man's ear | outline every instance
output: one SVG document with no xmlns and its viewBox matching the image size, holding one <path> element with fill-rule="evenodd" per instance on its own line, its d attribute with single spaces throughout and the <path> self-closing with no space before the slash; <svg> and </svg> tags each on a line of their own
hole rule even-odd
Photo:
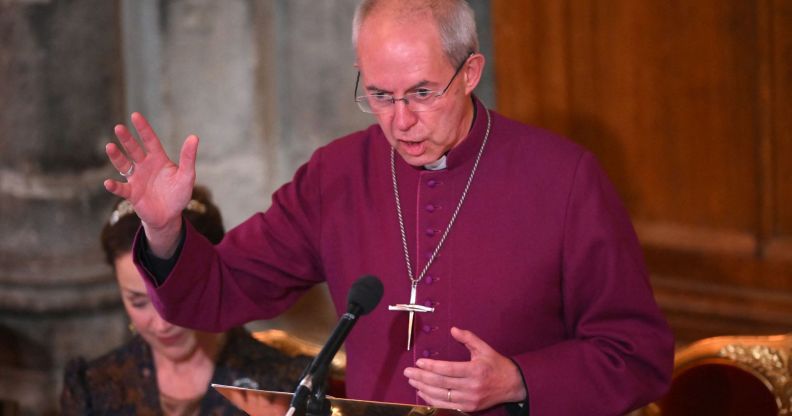
<svg viewBox="0 0 792 416">
<path fill-rule="evenodd" d="M 465 94 L 468 95 L 473 91 L 480 81 L 482 76 L 485 63 L 485 57 L 480 53 L 475 53 L 469 57 L 462 71 L 463 78 L 465 83 Z"/>
</svg>

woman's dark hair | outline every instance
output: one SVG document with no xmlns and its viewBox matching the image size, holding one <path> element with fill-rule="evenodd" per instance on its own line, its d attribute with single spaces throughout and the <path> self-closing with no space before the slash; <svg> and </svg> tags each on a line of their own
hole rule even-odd
<svg viewBox="0 0 792 416">
<path fill-rule="evenodd" d="M 101 243 L 107 263 L 113 267 L 116 258 L 131 250 L 135 235 L 140 226 L 140 219 L 133 211 L 129 202 L 120 199 L 114 206 L 114 210 L 102 229 L 100 236 Z M 220 243 L 225 233 L 221 215 L 217 206 L 213 203 L 209 190 L 203 186 L 197 185 L 193 189 L 191 201 L 183 212 L 183 216 L 192 224 L 194 228 L 214 244 Z"/>
</svg>

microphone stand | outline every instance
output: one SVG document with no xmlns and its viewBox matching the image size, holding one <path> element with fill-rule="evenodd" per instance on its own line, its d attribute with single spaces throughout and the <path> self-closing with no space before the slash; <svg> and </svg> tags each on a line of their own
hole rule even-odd
<svg viewBox="0 0 792 416">
<path fill-rule="evenodd" d="M 308 398 L 305 416 L 330 416 L 331 414 L 330 402 L 326 397 L 325 393 L 328 382 L 328 367 L 325 366 L 318 370 L 314 377 L 315 382 L 313 391 Z"/>
<path fill-rule="evenodd" d="M 303 374 L 285 416 L 303 416 L 302 412 L 305 408 L 305 416 L 331 416 L 330 404 L 326 397 L 325 391 L 327 386 L 330 363 L 359 317 L 368 313 L 374 308 L 381 298 L 383 290 L 382 283 L 378 278 L 369 275 L 360 278 L 352 285 L 348 298 L 347 312 L 342 315 L 326 343 Z"/>
</svg>

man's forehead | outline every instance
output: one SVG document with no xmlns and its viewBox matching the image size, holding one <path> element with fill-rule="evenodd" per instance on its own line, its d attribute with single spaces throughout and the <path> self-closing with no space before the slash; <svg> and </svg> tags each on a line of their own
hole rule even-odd
<svg viewBox="0 0 792 416">
<path fill-rule="evenodd" d="M 375 51 L 360 56 L 357 67 L 361 74 L 361 84 L 367 87 L 372 86 L 387 90 L 412 87 L 421 84 L 440 82 L 442 78 L 446 76 L 448 71 L 451 66 L 442 51 L 419 53 L 391 53 L 383 51 Z"/>
<path fill-rule="evenodd" d="M 388 61 L 388 65 L 407 65 L 412 62 L 421 61 L 432 62 L 446 59 L 439 33 L 434 26 L 430 26 L 422 22 L 416 22 L 411 25 L 403 27 L 399 24 L 391 22 L 378 26 L 371 21 L 372 25 L 364 25 L 357 46 L 357 65 L 363 68 L 374 63 Z"/>
</svg>

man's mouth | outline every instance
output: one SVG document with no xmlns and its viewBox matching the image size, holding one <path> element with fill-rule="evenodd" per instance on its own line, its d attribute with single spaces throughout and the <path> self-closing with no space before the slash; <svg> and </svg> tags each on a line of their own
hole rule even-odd
<svg viewBox="0 0 792 416">
<path fill-rule="evenodd" d="M 402 140 L 398 140 L 398 143 L 405 153 L 411 156 L 417 156 L 423 153 L 425 149 L 424 140 L 412 141 Z"/>
</svg>

